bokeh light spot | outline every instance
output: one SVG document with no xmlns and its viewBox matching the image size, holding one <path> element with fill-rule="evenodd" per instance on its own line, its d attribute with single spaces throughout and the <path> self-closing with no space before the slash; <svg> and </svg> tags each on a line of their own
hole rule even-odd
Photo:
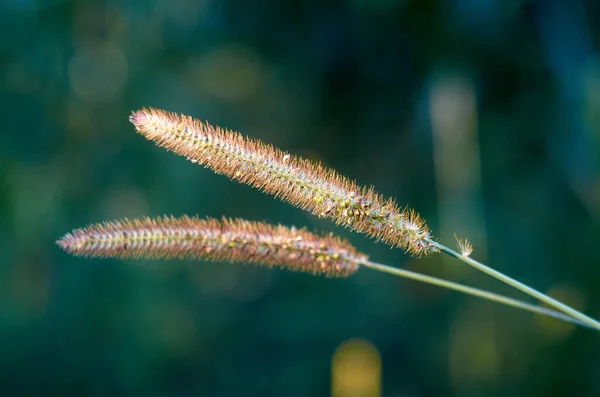
<svg viewBox="0 0 600 397">
<path fill-rule="evenodd" d="M 332 396 L 357 397 L 373 397 L 381 395 L 381 360 L 377 348 L 368 341 L 360 339 L 352 339 L 343 342 L 336 350 L 333 356 L 332 365 Z"/>
<path fill-rule="evenodd" d="M 189 71 L 192 80 L 201 91 L 218 99 L 229 102 L 235 102 L 245 100 L 256 91 L 261 83 L 262 75 L 261 66 L 257 56 L 250 48 L 239 45 L 226 45 L 217 48 L 203 57 L 190 62 Z"/>
<path fill-rule="evenodd" d="M 108 45 L 99 45 L 97 46 L 88 46 L 83 48 L 72 57 L 69 63 L 69 79 L 72 91 L 78 96 L 89 101 L 100 102 L 111 100 L 117 96 L 127 80 L 128 64 L 124 54 L 119 48 Z"/>
</svg>

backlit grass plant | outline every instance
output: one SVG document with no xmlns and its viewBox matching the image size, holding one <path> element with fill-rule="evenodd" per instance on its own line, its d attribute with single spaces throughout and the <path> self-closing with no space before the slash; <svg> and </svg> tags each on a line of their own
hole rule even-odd
<svg viewBox="0 0 600 397">
<path fill-rule="evenodd" d="M 162 147 L 237 181 L 250 185 L 320 217 L 328 218 L 339 224 L 403 250 L 414 257 L 440 252 L 447 254 L 516 288 L 556 309 L 546 308 L 449 281 L 373 262 L 365 255 L 360 253 L 348 242 L 335 236 L 312 233 L 306 230 L 243 220 L 162 217 L 107 222 L 86 227 L 65 235 L 58 243 L 66 251 L 75 255 L 99 257 L 169 259 L 176 258 L 215 260 L 260 264 L 333 277 L 347 277 L 364 267 L 458 291 L 514 307 L 600 330 L 600 323 L 578 311 L 469 257 L 472 249 L 468 242 L 459 240 L 459 252 L 452 250 L 434 239 L 424 221 L 412 210 L 400 207 L 393 199 L 383 197 L 372 188 L 362 187 L 333 170 L 232 131 L 222 129 L 186 116 L 155 109 L 143 109 L 132 114 L 130 120 L 140 134 Z"/>
</svg>

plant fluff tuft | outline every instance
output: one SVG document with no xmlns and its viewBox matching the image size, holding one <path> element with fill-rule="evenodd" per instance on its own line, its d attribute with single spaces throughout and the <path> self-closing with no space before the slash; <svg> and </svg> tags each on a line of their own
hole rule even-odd
<svg viewBox="0 0 600 397">
<path fill-rule="evenodd" d="M 319 235 L 306 230 L 239 219 L 203 219 L 185 216 L 180 218 L 169 217 L 122 220 L 90 225 L 67 234 L 56 243 L 67 252 L 78 256 L 95 257 L 163 259 L 177 258 L 252 263 L 335 277 L 346 277 L 357 271 L 360 264 L 368 260 L 367 256 L 357 252 L 353 246 L 344 240 L 331 235 Z"/>
<path fill-rule="evenodd" d="M 357 186 L 355 182 L 320 164 L 284 152 L 259 140 L 247 138 L 236 132 L 219 128 L 184 115 L 148 108 L 133 113 L 129 118 L 138 132 L 158 145 L 231 178 L 250 185 L 319 216 L 329 218 L 340 224 L 394 246 L 400 247 L 412 255 L 418 256 L 437 250 L 430 242 L 430 233 L 424 222 L 414 211 L 400 208 L 393 199 L 386 199 L 371 188 Z"/>
</svg>

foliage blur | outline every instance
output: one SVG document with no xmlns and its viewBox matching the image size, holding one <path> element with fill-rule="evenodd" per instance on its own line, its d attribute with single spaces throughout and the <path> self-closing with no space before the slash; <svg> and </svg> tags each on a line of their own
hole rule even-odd
<svg viewBox="0 0 600 397">
<path fill-rule="evenodd" d="M 6 0 L 0 3 L 0 185 L 0 395 L 291 396 L 525 396 L 600 395 L 600 341 L 596 333 L 460 295 L 365 270 L 344 281 L 248 266 L 208 263 L 89 260 L 67 256 L 53 242 L 70 229 L 103 220 L 161 214 L 241 217 L 336 232 L 379 261 L 522 297 L 510 290 L 439 254 L 417 260 L 207 171 L 159 148 L 136 134 L 127 119 L 131 111 L 147 105 L 188 114 L 322 162 L 420 212 L 441 240 L 453 246 L 454 233 L 473 242 L 475 258 L 600 318 L 600 168 L 600 4 L 590 0 L 360 0 L 330 1 L 222 0 L 122 1 Z"/>
</svg>

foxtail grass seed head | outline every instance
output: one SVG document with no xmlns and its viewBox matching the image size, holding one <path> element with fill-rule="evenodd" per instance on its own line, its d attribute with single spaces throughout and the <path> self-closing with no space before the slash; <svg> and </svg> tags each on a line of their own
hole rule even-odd
<svg viewBox="0 0 600 397">
<path fill-rule="evenodd" d="M 95 257 L 165 259 L 175 258 L 252 263 L 335 277 L 346 277 L 357 271 L 360 264 L 368 260 L 367 256 L 357 252 L 353 246 L 340 238 L 330 235 L 319 235 L 306 230 L 239 219 L 203 219 L 185 216 L 180 218 L 169 217 L 114 221 L 90 225 L 67 234 L 56 243 L 67 252 L 78 256 Z"/>
<path fill-rule="evenodd" d="M 430 233 L 424 222 L 414 211 L 400 208 L 393 199 L 385 199 L 372 188 L 360 187 L 353 181 L 324 166 L 290 154 L 258 140 L 247 138 L 236 132 L 215 127 L 187 116 L 150 108 L 135 112 L 129 117 L 138 132 L 158 145 L 235 180 L 245 183 L 319 216 L 329 218 L 340 224 L 394 246 L 399 246 L 416 257 L 437 250 L 430 242 Z"/>
</svg>

